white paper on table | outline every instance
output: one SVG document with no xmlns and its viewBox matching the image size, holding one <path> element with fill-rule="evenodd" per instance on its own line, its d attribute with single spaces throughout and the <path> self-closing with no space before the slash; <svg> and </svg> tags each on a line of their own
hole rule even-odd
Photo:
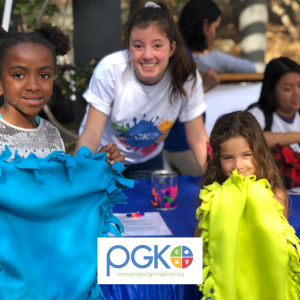
<svg viewBox="0 0 300 300">
<path fill-rule="evenodd" d="M 121 222 L 124 227 L 124 233 L 121 235 L 126 237 L 139 236 L 160 236 L 173 235 L 172 233 L 161 216 L 159 212 L 147 212 L 142 216 L 138 218 L 126 217 L 127 213 L 118 213 L 114 214 Z M 108 236 L 115 236 L 109 233 Z"/>
<path fill-rule="evenodd" d="M 291 189 L 286 192 L 290 195 L 299 195 L 300 193 L 300 187 L 295 187 Z"/>
</svg>

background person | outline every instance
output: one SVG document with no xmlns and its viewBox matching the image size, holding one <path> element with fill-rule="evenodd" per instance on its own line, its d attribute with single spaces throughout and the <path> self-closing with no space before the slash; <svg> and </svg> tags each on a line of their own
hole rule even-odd
<svg viewBox="0 0 300 300">
<path fill-rule="evenodd" d="M 245 59 L 237 58 L 222 52 L 216 51 L 209 54 L 203 54 L 203 51 L 207 48 L 210 41 L 215 37 L 217 28 L 220 24 L 221 18 L 221 12 L 217 5 L 212 0 L 191 0 L 186 4 L 181 13 L 178 23 L 178 27 L 185 44 L 186 51 L 193 58 L 197 65 L 198 70 L 203 74 L 203 88 L 205 93 L 217 85 L 220 81 L 217 73 L 253 73 L 255 70 L 253 63 Z M 185 130 L 183 124 L 177 121 L 174 125 L 170 133 L 165 142 L 164 150 L 164 154 L 171 165 L 179 174 L 186 175 L 190 175 L 195 177 L 201 174 L 201 170 L 193 153 L 190 149 L 186 140 Z"/>
<path fill-rule="evenodd" d="M 254 65 L 250 60 L 235 57 L 219 51 L 213 51 L 208 54 L 203 54 L 203 52 L 208 46 L 211 41 L 216 35 L 216 30 L 219 26 L 221 21 L 221 12 L 217 5 L 212 0 L 191 0 L 186 4 L 181 13 L 178 23 L 178 27 L 184 41 L 186 47 L 191 52 L 199 70 L 203 73 L 208 71 L 210 68 L 214 68 L 218 73 L 254 73 L 255 69 Z"/>
<path fill-rule="evenodd" d="M 280 57 L 269 62 L 265 69 L 263 84 L 260 97 L 257 103 L 251 105 L 248 109 L 256 118 L 261 127 L 264 131 L 264 135 L 266 139 L 268 146 L 272 148 L 278 143 L 282 146 L 289 146 L 296 152 L 300 152 L 300 118 L 299 114 L 300 104 L 300 66 L 294 61 L 286 57 Z"/>
</svg>

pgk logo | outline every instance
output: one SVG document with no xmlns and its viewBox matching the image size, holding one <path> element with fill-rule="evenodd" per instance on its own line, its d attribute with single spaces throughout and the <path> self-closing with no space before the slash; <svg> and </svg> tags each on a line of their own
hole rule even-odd
<svg viewBox="0 0 300 300">
<path fill-rule="evenodd" d="M 98 284 L 198 284 L 202 283 L 202 238 L 150 238 L 98 238 Z"/>
<path fill-rule="evenodd" d="M 190 266 L 193 260 L 193 254 L 191 250 L 187 247 L 185 246 L 178 246 L 172 250 L 170 258 L 173 265 L 177 268 L 182 269 L 186 268 Z"/>
<path fill-rule="evenodd" d="M 122 268 L 123 268 L 128 264 L 130 259 L 134 266 L 139 269 L 144 269 L 149 267 L 153 262 L 154 260 L 154 269 L 158 269 L 158 261 L 159 261 L 164 265 L 166 269 L 170 269 L 170 267 L 163 258 L 162 256 L 166 250 L 170 247 L 170 245 L 166 245 L 163 249 L 159 251 L 158 249 L 158 245 L 154 245 L 154 255 L 152 256 L 144 256 L 143 258 L 146 262 L 145 264 L 141 264 L 137 262 L 135 257 L 137 252 L 141 249 L 145 249 L 146 250 L 150 253 L 153 249 L 146 245 L 140 245 L 134 248 L 130 256 L 128 249 L 125 247 L 121 245 L 116 245 L 112 247 L 108 250 L 107 257 L 107 276 L 110 276 L 110 267 L 117 268 L 117 269 Z M 125 262 L 121 264 L 117 264 L 113 263 L 110 257 L 113 251 L 118 249 L 123 250 L 126 256 Z"/>
</svg>

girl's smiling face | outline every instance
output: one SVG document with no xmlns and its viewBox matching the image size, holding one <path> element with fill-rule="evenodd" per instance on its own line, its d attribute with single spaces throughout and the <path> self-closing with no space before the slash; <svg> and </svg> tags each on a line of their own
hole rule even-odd
<svg viewBox="0 0 300 300">
<path fill-rule="evenodd" d="M 238 173 L 243 175 L 244 177 L 252 175 L 255 175 L 256 171 L 256 163 L 249 145 L 247 141 L 244 137 L 240 136 L 236 136 L 229 139 L 225 141 L 221 144 L 220 161 L 221 167 L 223 174 L 227 177 L 231 176 L 233 170 L 237 169 Z"/>
<path fill-rule="evenodd" d="M 300 109 L 300 73 L 294 72 L 289 72 L 280 77 L 275 87 L 275 96 L 277 108 L 276 107 L 276 112 L 283 117 L 289 118 L 293 117 L 296 111 Z"/>
<path fill-rule="evenodd" d="M 153 25 L 150 25 L 145 28 L 134 26 L 130 34 L 129 50 L 131 57 L 131 62 L 135 71 L 137 79 L 142 83 L 146 85 L 153 85 L 159 82 L 163 77 L 169 62 L 169 58 L 173 55 L 176 45 L 175 41 L 170 44 L 170 42 L 166 35 L 161 32 L 157 26 Z"/>
<path fill-rule="evenodd" d="M 9 50 L 1 67 L 0 93 L 4 95 L 4 105 L 2 109 L 6 112 L 8 112 L 8 118 L 5 118 L 7 121 L 17 126 L 16 122 L 10 122 L 10 118 L 17 121 L 20 114 L 27 119 L 34 119 L 37 114 L 50 99 L 52 92 L 54 72 L 54 63 L 52 55 L 49 49 L 42 45 L 30 43 L 28 42 L 19 44 Z"/>
</svg>

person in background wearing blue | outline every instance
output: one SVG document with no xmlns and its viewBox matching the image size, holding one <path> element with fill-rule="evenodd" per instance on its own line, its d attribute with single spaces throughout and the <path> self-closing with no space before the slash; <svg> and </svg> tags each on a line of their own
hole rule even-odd
<svg viewBox="0 0 300 300">
<path fill-rule="evenodd" d="M 217 5 L 212 0 L 190 0 L 183 9 L 178 22 L 178 27 L 185 44 L 185 48 L 189 56 L 193 58 L 197 65 L 197 69 L 203 74 L 203 89 L 205 93 L 214 87 L 220 82 L 217 73 L 251 73 L 255 72 L 255 68 L 252 62 L 245 59 L 237 58 L 222 52 L 217 51 L 206 54 L 202 54 L 207 47 L 210 41 L 215 37 L 217 28 L 220 24 L 221 18 L 221 12 Z M 165 142 L 164 151 L 165 156 L 168 160 L 173 168 L 180 174 L 190 175 L 195 177 L 201 174 L 201 169 L 187 143 L 185 131 L 183 124 L 176 121 Z"/>
<path fill-rule="evenodd" d="M 217 73 L 255 73 L 255 68 L 253 63 L 247 59 L 237 58 L 231 55 L 218 51 L 213 51 L 208 54 L 203 54 L 203 50 L 207 49 L 209 43 L 216 35 L 216 30 L 219 26 L 221 21 L 221 12 L 217 5 L 212 0 L 191 0 L 182 10 L 178 24 L 179 29 L 181 33 L 186 46 L 191 53 L 197 65 L 198 70 L 203 73 L 208 71 L 210 68 L 214 68 Z"/>
</svg>

